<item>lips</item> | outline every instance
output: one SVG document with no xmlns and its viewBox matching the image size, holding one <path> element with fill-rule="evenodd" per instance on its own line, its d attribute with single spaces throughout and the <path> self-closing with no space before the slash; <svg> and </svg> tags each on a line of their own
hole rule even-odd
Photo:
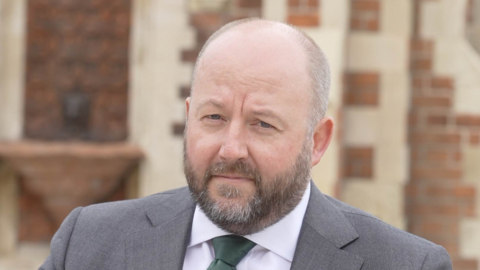
<svg viewBox="0 0 480 270">
<path fill-rule="evenodd" d="M 252 181 L 254 180 L 241 175 L 227 175 L 219 174 L 217 175 L 213 175 L 212 179 L 213 178 L 216 178 L 223 179 L 231 181 Z"/>
<path fill-rule="evenodd" d="M 217 177 L 229 178 L 236 179 L 246 179 L 248 178 L 242 175 L 237 175 L 221 174 L 216 174 L 212 176 Z"/>
</svg>

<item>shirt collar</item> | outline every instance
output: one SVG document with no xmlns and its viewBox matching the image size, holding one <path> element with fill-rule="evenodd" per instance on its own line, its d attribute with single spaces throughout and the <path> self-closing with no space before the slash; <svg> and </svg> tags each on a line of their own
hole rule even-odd
<svg viewBox="0 0 480 270">
<path fill-rule="evenodd" d="M 265 248 L 291 262 L 293 258 L 295 251 L 303 220 L 310 196 L 311 183 L 309 183 L 298 205 L 288 214 L 282 219 L 276 223 L 262 231 L 249 235 L 243 236 L 246 238 Z M 194 214 L 192 226 L 192 231 L 188 247 L 196 245 L 210 240 L 216 237 L 230 234 L 216 226 L 197 205 Z"/>
</svg>

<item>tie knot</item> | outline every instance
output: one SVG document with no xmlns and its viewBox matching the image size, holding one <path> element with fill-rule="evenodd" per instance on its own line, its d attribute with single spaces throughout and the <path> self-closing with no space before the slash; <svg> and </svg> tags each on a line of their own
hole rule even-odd
<svg viewBox="0 0 480 270">
<path fill-rule="evenodd" d="M 212 243 L 214 248 L 215 254 L 215 259 L 220 260 L 234 267 L 240 262 L 243 258 L 256 244 L 253 242 L 243 237 L 236 235 L 227 235 L 212 239 Z"/>
</svg>

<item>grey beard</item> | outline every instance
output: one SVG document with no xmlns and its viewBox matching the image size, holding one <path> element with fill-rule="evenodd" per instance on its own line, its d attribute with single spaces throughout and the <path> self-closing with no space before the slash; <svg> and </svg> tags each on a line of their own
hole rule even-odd
<svg viewBox="0 0 480 270">
<path fill-rule="evenodd" d="M 251 202 L 244 206 L 237 203 L 229 202 L 222 203 L 218 202 L 212 202 L 204 203 L 202 209 L 208 217 L 213 217 L 214 223 L 218 226 L 228 224 L 251 224 L 251 218 L 255 215 L 253 212 L 260 204 L 261 200 L 255 197 L 254 197 Z M 237 197 L 233 197 L 228 195 L 234 194 L 229 190 L 227 194 L 221 192 L 220 190 L 220 194 L 225 198 L 239 198 Z M 206 198 L 208 191 L 200 195 L 202 201 L 210 201 L 209 197 Z M 236 190 L 234 196 L 241 194 L 241 191 L 234 187 L 232 187 Z"/>
<path fill-rule="evenodd" d="M 208 167 L 204 177 L 197 177 L 184 147 L 184 170 L 192 196 L 209 219 L 220 228 L 229 232 L 239 235 L 246 235 L 258 232 L 276 223 L 293 210 L 300 201 L 309 181 L 311 155 L 308 143 L 304 143 L 302 151 L 297 157 L 294 164 L 284 172 L 271 179 L 264 180 L 256 169 L 239 159 L 234 164 L 220 163 L 213 164 Z M 236 199 L 245 199 L 241 189 L 229 185 L 223 185 L 217 186 L 219 195 L 230 200 L 214 201 L 208 192 L 208 185 L 214 173 L 236 173 L 254 180 L 256 191 L 252 198 L 248 198 L 246 203 L 240 202 Z"/>
</svg>

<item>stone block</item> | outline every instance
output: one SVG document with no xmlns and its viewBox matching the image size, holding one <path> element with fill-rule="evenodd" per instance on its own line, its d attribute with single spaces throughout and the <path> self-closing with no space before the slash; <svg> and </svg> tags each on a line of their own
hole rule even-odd
<svg viewBox="0 0 480 270">
<path fill-rule="evenodd" d="M 478 106 L 480 99 L 480 56 L 466 40 L 462 40 L 455 43 L 444 41 L 439 44 L 443 44 L 436 50 L 436 54 L 443 57 L 442 62 L 436 64 L 436 69 L 442 71 L 448 71 L 455 75 L 455 89 L 454 108 L 455 112 L 466 114 L 475 114 L 480 115 L 480 106 Z M 448 68 L 448 61 L 450 60 L 453 67 Z"/>
<path fill-rule="evenodd" d="M 344 131 L 343 133 L 344 141 L 345 145 L 354 146 L 359 146 L 374 145 L 378 142 L 379 130 L 380 126 L 379 125 L 379 110 L 375 108 L 357 107 L 346 107 L 343 112 L 343 127 Z"/>
<path fill-rule="evenodd" d="M 393 72 L 391 71 L 401 72 L 407 70 L 409 65 L 408 52 L 409 41 L 403 37 L 399 37 L 379 34 L 365 33 L 351 33 L 346 54 L 349 55 L 347 66 L 349 71 L 356 72 L 376 71 L 381 70 L 384 72 Z"/>
<path fill-rule="evenodd" d="M 26 17 L 26 0 L 10 1 L 0 1 L 0 38 L 1 42 L 0 47 L 0 139 L 9 140 L 14 140 L 22 137 L 23 121 L 24 76 L 25 68 L 25 55 L 26 29 L 25 25 Z"/>
<path fill-rule="evenodd" d="M 347 11 L 349 7 L 350 0 L 322 0 L 321 3 L 321 9 L 320 9 L 322 21 L 322 28 L 336 29 L 340 31 L 345 31 L 348 29 L 350 21 L 349 15 Z"/>
<path fill-rule="evenodd" d="M 381 144 L 376 147 L 376 153 L 374 161 L 375 166 L 374 169 L 375 180 L 379 183 L 390 183 L 394 184 L 405 183 L 408 178 L 408 165 L 409 159 L 407 146 L 403 144 Z"/>
<path fill-rule="evenodd" d="M 269 20 L 280 21 L 285 21 L 287 17 L 287 0 L 263 0 L 262 3 L 262 17 Z"/>
<path fill-rule="evenodd" d="M 407 125 L 406 127 L 409 104 L 409 100 L 410 96 L 409 91 L 409 75 L 404 72 L 381 72 L 382 79 L 380 82 L 380 88 L 379 117 L 378 119 L 380 127 L 378 137 L 378 146 L 397 145 L 403 145 L 407 140 Z"/>
<path fill-rule="evenodd" d="M 183 147 L 182 138 L 175 138 L 172 134 L 172 123 L 179 117 L 178 112 L 172 114 L 172 105 L 182 101 L 178 95 L 178 88 L 187 84 L 190 78 L 191 64 L 181 63 L 181 50 L 195 48 L 194 39 L 196 32 L 189 24 L 189 12 L 216 12 L 222 9 L 227 1 L 154 1 L 140 0 L 134 2 L 132 26 L 131 52 L 132 58 L 130 65 L 131 79 L 129 97 L 129 109 L 130 141 L 140 146 L 145 150 L 146 160 L 139 168 L 139 196 L 144 196 L 185 185 L 182 163 L 182 151 Z"/>
<path fill-rule="evenodd" d="M 405 218 L 403 214 L 404 209 L 403 186 L 402 184 L 392 184 L 368 182 L 355 180 L 352 179 L 344 183 L 341 199 L 347 203 L 370 213 L 389 224 L 401 229 L 405 229 Z"/>
<path fill-rule="evenodd" d="M 465 35 L 465 17 L 467 2 L 466 0 L 444 0 L 442 1 L 425 1 L 421 4 L 420 27 L 420 35 L 425 38 L 434 38 L 434 39 L 442 37 L 457 38 L 463 38 Z"/>
<path fill-rule="evenodd" d="M 435 40 L 433 47 L 433 57 L 435 60 L 433 67 L 434 74 L 441 76 L 451 76 L 457 73 L 461 66 L 462 57 L 459 53 L 459 44 L 458 40 L 444 38 L 440 38 Z"/>
<path fill-rule="evenodd" d="M 25 243 L 20 244 L 16 253 L 8 256 L 4 256 L 0 257 L 0 270 L 9 270 L 13 269 L 18 270 L 36 270 L 45 260 L 49 256 L 50 252 L 50 248 L 48 244 L 44 243 L 41 244 Z"/>
<path fill-rule="evenodd" d="M 468 183 L 475 187 L 477 192 L 476 196 L 475 205 L 476 215 L 480 217 L 480 168 L 479 164 L 480 160 L 480 145 L 470 146 L 466 145 L 462 148 L 463 158 L 463 180 Z"/>
<path fill-rule="evenodd" d="M 412 21 L 413 18 L 412 13 L 412 1 L 385 0 L 381 1 L 380 22 L 381 27 L 383 33 L 391 35 L 402 36 L 407 38 L 410 34 Z"/>
<path fill-rule="evenodd" d="M 193 12 L 215 11 L 219 11 L 223 9 L 228 5 L 229 1 L 230 0 L 192 0 L 188 1 L 188 9 Z"/>
<path fill-rule="evenodd" d="M 463 219 L 460 224 L 460 255 L 467 259 L 475 259 L 480 260 L 480 217 L 475 219 Z"/>
</svg>

